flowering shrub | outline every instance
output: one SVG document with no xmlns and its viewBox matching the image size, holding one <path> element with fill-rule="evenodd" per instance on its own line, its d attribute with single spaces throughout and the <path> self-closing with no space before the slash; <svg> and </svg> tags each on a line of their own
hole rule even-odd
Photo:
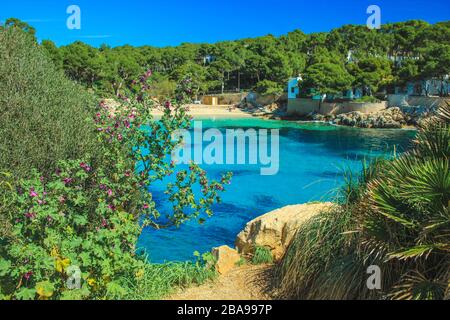
<svg viewBox="0 0 450 320">
<path fill-rule="evenodd" d="M 178 105 L 176 101 L 167 101 L 164 105 L 164 114 L 158 122 L 151 117 L 153 105 L 146 93 L 151 72 L 147 72 L 136 84 L 141 86 L 141 91 L 136 97 L 124 98 L 122 105 L 114 109 L 102 101 L 94 117 L 100 156 L 90 159 L 60 161 L 53 175 L 48 178 L 41 177 L 35 170 L 31 179 L 16 181 L 6 177 L 2 181 L 14 187 L 6 189 L 0 210 L 0 214 L 11 226 L 11 233 L 0 235 L 0 294 L 3 298 L 16 299 L 74 299 L 115 298 L 127 295 L 123 284 L 133 278 L 140 278 L 144 269 L 144 261 L 137 256 L 135 245 L 142 229 L 149 226 L 159 228 L 173 226 L 198 217 L 203 213 L 212 215 L 211 205 L 220 200 L 219 193 L 230 180 L 231 174 L 224 175 L 220 182 L 208 180 L 204 171 L 193 163 L 188 170 L 178 171 L 174 164 L 168 161 L 168 157 L 180 141 L 172 141 L 172 133 L 179 128 L 189 128 L 190 120 L 184 108 Z M 164 226 L 160 222 L 160 214 L 147 188 L 157 181 L 175 174 L 175 182 L 168 185 L 166 193 L 173 204 L 173 213 L 164 218 Z M 198 200 L 194 193 L 195 186 L 201 186 L 202 197 Z"/>
</svg>

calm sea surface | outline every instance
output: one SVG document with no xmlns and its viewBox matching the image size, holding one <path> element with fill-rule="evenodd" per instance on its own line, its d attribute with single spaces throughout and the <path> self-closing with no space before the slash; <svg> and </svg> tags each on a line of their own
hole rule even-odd
<svg viewBox="0 0 450 320">
<path fill-rule="evenodd" d="M 232 183 L 222 197 L 224 203 L 214 206 L 214 216 L 201 225 L 196 221 L 191 221 L 178 229 L 162 230 L 145 229 L 137 246 L 146 250 L 152 263 L 168 261 L 181 261 L 192 260 L 194 251 L 207 252 L 214 246 L 229 245 L 233 247 L 236 236 L 250 220 L 265 213 L 287 205 L 304 203 L 312 201 L 324 201 L 332 199 L 336 191 L 343 182 L 343 171 L 350 169 L 358 173 L 361 169 L 361 160 L 383 155 L 390 156 L 396 150 L 397 154 L 408 149 L 416 132 L 408 130 L 389 130 L 359 129 L 331 126 L 321 124 L 248 119 L 232 120 L 201 121 L 203 128 L 216 128 L 224 133 L 226 129 L 248 128 L 263 129 L 280 129 L 280 166 L 278 174 L 271 176 L 260 176 L 260 165 L 202 165 L 211 178 L 219 179 L 222 173 L 229 171 L 234 173 Z M 163 194 L 164 184 L 153 186 L 151 190 L 161 212 L 170 212 L 170 205 Z M 192 143 L 194 148 L 205 148 L 208 143 L 201 145 Z"/>
</svg>

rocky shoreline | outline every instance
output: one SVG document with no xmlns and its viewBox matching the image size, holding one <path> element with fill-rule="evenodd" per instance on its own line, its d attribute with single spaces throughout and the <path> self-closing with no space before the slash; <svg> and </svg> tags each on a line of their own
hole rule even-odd
<svg viewBox="0 0 450 320">
<path fill-rule="evenodd" d="M 432 116 L 433 112 L 427 113 L 403 113 L 399 107 L 392 107 L 379 112 L 367 114 L 360 112 L 353 112 L 336 115 L 311 114 L 303 117 L 293 116 L 289 116 L 283 113 L 273 112 L 266 112 L 254 113 L 253 115 L 264 119 L 275 120 L 298 121 L 308 121 L 328 123 L 334 125 L 361 128 L 388 129 L 398 129 L 419 127 L 422 122 Z"/>
<path fill-rule="evenodd" d="M 309 121 L 329 123 L 335 125 L 359 128 L 394 129 L 398 129 L 415 127 L 419 127 L 422 122 L 435 114 L 431 111 L 425 112 L 410 108 L 411 111 L 407 111 L 398 107 L 390 107 L 381 111 L 372 113 L 353 112 L 337 115 L 333 114 L 325 115 L 317 113 L 313 113 L 305 116 L 288 115 L 286 102 L 274 102 L 268 105 L 262 106 L 258 106 L 248 103 L 241 103 L 236 107 L 251 114 L 252 116 L 264 119 L 276 120 L 299 121 Z"/>
<path fill-rule="evenodd" d="M 425 119 L 432 115 L 430 114 L 413 114 L 403 113 L 399 107 L 393 107 L 376 113 L 366 114 L 359 112 L 353 112 L 344 114 L 324 116 L 322 115 L 316 114 L 311 117 L 311 120 L 328 122 L 332 124 L 339 125 L 362 128 L 399 129 L 412 126 L 417 127 Z"/>
</svg>

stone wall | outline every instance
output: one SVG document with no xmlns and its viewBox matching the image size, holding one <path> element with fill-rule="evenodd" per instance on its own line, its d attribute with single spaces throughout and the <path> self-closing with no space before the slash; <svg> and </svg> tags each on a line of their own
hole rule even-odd
<svg viewBox="0 0 450 320">
<path fill-rule="evenodd" d="M 203 101 L 201 102 L 206 101 L 212 97 L 216 97 L 218 100 L 218 105 L 229 105 L 238 104 L 246 97 L 248 93 L 225 93 L 223 94 L 215 94 L 205 95 L 201 96 L 200 100 Z"/>
<path fill-rule="evenodd" d="M 287 111 L 288 115 L 293 115 L 304 116 L 316 113 L 326 115 L 335 115 L 353 112 L 370 113 L 375 113 L 380 111 L 386 109 L 388 105 L 387 102 L 371 103 L 343 102 L 322 102 L 321 104 L 319 100 L 305 99 L 302 98 L 298 99 L 289 99 Z"/>
<path fill-rule="evenodd" d="M 282 94 L 281 96 L 277 95 L 262 95 L 255 92 L 244 92 L 240 93 L 229 93 L 209 95 L 205 95 L 201 97 L 202 102 L 206 101 L 212 97 L 218 97 L 218 105 L 236 105 L 241 103 L 245 99 L 249 103 L 255 106 L 266 106 L 278 102 L 282 103 L 286 103 L 287 99 L 287 93 Z M 204 104 L 210 104 L 209 102 Z"/>
<path fill-rule="evenodd" d="M 432 109 L 436 109 L 441 106 L 445 106 L 446 102 L 450 103 L 450 98 L 435 97 L 417 96 L 412 96 L 405 94 L 394 94 L 388 96 L 388 107 L 412 108 L 416 108 L 425 110 Z"/>
<path fill-rule="evenodd" d="M 270 105 L 277 102 L 282 102 L 286 100 L 287 100 L 287 93 L 282 94 L 281 96 L 279 95 L 262 95 L 258 93 L 254 92 L 250 92 L 246 97 L 247 101 L 248 102 L 256 106 L 265 106 Z"/>
</svg>

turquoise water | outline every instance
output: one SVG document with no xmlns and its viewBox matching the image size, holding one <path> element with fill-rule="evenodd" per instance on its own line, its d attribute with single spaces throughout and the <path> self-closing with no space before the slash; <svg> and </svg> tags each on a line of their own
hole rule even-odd
<svg viewBox="0 0 450 320">
<path fill-rule="evenodd" d="M 270 211 L 287 205 L 304 203 L 312 201 L 324 201 L 332 199 L 337 189 L 343 182 L 343 171 L 347 169 L 361 171 L 361 159 L 392 154 L 394 148 L 398 153 L 407 150 L 415 133 L 408 130 L 385 130 L 359 129 L 331 126 L 322 124 L 250 119 L 206 121 L 202 122 L 203 128 L 217 128 L 221 130 L 237 128 L 272 128 L 280 130 L 280 168 L 278 174 L 271 176 L 260 176 L 260 166 L 250 165 L 201 165 L 207 170 L 209 177 L 219 179 L 222 173 L 229 171 L 234 173 L 232 183 L 222 197 L 223 203 L 214 206 L 214 216 L 201 226 L 194 220 L 177 229 L 161 230 L 145 229 L 137 246 L 146 249 L 152 263 L 168 261 L 181 261 L 192 260 L 194 251 L 207 252 L 214 246 L 227 245 L 233 246 L 236 236 L 250 220 Z M 152 192 L 161 212 L 170 212 L 170 205 L 166 200 L 163 193 L 163 185 L 152 187 Z M 196 145 L 195 148 L 206 147 Z"/>
</svg>

